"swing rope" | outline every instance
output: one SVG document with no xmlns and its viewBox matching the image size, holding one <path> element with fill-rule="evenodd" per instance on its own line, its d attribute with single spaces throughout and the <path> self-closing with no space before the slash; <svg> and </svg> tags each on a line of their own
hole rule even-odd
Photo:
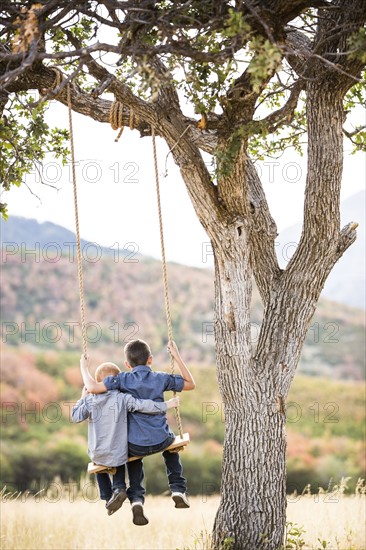
<svg viewBox="0 0 366 550">
<path fill-rule="evenodd" d="M 78 278 L 79 286 L 82 339 L 82 346 L 84 357 L 87 358 L 87 342 L 85 316 L 83 273 L 80 236 L 78 208 L 77 185 L 75 165 L 75 155 L 72 114 L 71 88 L 69 83 L 67 86 L 67 97 L 71 152 L 72 168 L 73 190 L 77 252 Z M 162 263 L 164 294 L 166 317 L 169 341 L 173 340 L 172 326 L 170 308 L 167 266 L 165 251 L 164 231 L 161 201 L 160 188 L 156 144 L 155 129 L 152 127 L 153 150 L 157 200 L 159 223 Z M 110 121 L 112 126 L 123 127 L 122 122 L 122 105 L 117 106 L 116 101 L 111 110 Z M 174 409 L 176 421 L 180 436 L 183 440 L 183 430 L 179 407 Z M 172 375 L 174 372 L 174 358 L 170 355 L 170 368 Z M 133 128 L 134 120 L 133 110 L 130 110 L 130 127 Z M 122 132 L 120 132 L 119 138 Z"/>
<path fill-rule="evenodd" d="M 77 254 L 78 275 L 80 302 L 81 328 L 82 332 L 82 348 L 84 357 L 87 358 L 87 342 L 85 318 L 84 292 L 81 247 L 80 239 L 79 220 L 78 209 L 77 186 L 75 164 L 74 137 L 73 133 L 72 116 L 71 88 L 69 83 L 67 86 L 67 95 L 68 109 L 69 125 L 70 139 L 72 168 L 73 190 L 76 234 Z"/>
<path fill-rule="evenodd" d="M 155 128 L 151 127 L 152 133 L 154 164 L 156 187 L 157 203 L 158 209 L 159 225 L 162 261 L 163 280 L 166 318 L 169 341 L 173 340 L 172 324 L 171 319 L 169 295 L 168 277 L 167 270 L 167 265 L 165 251 L 164 231 L 163 222 L 161 202 L 160 187 L 156 145 Z M 175 417 L 181 439 L 183 437 L 183 428 L 179 409 L 178 407 L 174 409 L 175 413 Z M 172 375 L 174 372 L 174 359 L 172 355 L 170 357 L 170 368 Z M 177 394 L 174 391 L 174 396 Z"/>
</svg>

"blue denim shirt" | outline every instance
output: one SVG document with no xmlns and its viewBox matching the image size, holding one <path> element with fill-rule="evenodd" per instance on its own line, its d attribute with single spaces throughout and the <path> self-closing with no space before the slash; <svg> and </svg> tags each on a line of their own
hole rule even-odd
<svg viewBox="0 0 366 550">
<path fill-rule="evenodd" d="M 173 375 L 163 372 L 156 372 L 146 365 L 142 365 L 133 368 L 131 372 L 122 372 L 115 376 L 108 376 L 103 381 L 108 390 L 118 389 L 123 392 L 127 392 L 137 398 L 144 399 L 151 399 L 158 402 L 164 401 L 164 391 L 170 391 L 181 392 L 184 385 L 184 379 L 179 375 Z M 128 442 L 140 446 L 147 446 L 156 445 L 164 441 L 170 433 L 170 430 L 165 415 L 151 416 L 147 414 L 137 412 L 133 414 L 128 413 Z"/>
</svg>

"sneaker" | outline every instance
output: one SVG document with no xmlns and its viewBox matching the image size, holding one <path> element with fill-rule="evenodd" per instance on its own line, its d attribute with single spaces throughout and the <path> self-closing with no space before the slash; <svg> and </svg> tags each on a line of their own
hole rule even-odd
<svg viewBox="0 0 366 550">
<path fill-rule="evenodd" d="M 143 504 L 140 502 L 133 502 L 131 506 L 132 506 L 133 522 L 135 525 L 142 526 L 147 525 L 149 522 L 148 518 L 144 515 Z"/>
<path fill-rule="evenodd" d="M 124 488 L 119 488 L 114 490 L 112 496 L 106 504 L 106 508 L 108 513 L 108 515 L 112 515 L 114 513 L 120 508 L 127 497 L 127 496 L 126 492 Z"/>
<path fill-rule="evenodd" d="M 172 494 L 172 498 L 175 503 L 175 508 L 189 508 L 190 506 L 188 499 L 185 493 L 173 492 Z"/>
</svg>

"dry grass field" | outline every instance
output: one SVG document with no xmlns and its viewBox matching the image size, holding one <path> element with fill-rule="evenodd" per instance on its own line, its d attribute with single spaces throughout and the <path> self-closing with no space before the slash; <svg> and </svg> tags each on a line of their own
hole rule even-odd
<svg viewBox="0 0 366 550">
<path fill-rule="evenodd" d="M 145 511 L 151 522 L 147 527 L 137 527 L 132 524 L 129 505 L 125 503 L 121 510 L 108 518 L 102 502 L 91 502 L 81 499 L 62 498 L 57 502 L 44 496 L 37 502 L 31 498 L 21 500 L 22 496 L 17 499 L 3 499 L 1 507 L 1 550 L 8 550 L 93 550 L 143 550 L 176 550 L 210 549 L 207 533 L 211 531 L 219 497 L 209 497 L 205 502 L 199 497 L 191 497 L 191 508 L 187 510 L 176 510 L 169 497 L 151 497 L 146 500 Z M 296 524 L 295 529 L 302 527 L 305 533 L 291 536 L 294 541 L 288 548 L 311 549 L 327 548 L 333 550 L 365 550 L 365 496 L 340 497 L 323 495 L 307 495 L 288 500 L 288 521 Z"/>
</svg>

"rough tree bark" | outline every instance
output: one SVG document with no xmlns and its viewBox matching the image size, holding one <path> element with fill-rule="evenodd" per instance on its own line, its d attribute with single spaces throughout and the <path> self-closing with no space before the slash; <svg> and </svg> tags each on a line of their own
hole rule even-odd
<svg viewBox="0 0 366 550">
<path fill-rule="evenodd" d="M 214 184 L 202 158 L 200 149 L 212 154 L 229 149 L 232 131 L 251 122 L 259 92 L 254 93 L 248 70 L 235 82 L 228 96 L 228 106 L 221 117 L 209 120 L 209 132 L 200 132 L 193 120 L 183 115 L 175 88 L 165 82 L 155 103 L 148 103 L 133 95 L 130 89 L 87 54 L 82 57 L 90 73 L 99 83 L 110 77 L 109 89 L 125 106 L 123 124 L 129 126 L 129 109 L 133 110 L 138 119 L 136 127 L 142 135 L 149 135 L 151 125 L 167 143 L 180 170 L 198 217 L 211 239 L 215 262 L 215 327 L 218 382 L 225 409 L 225 435 L 220 506 L 217 513 L 213 534 L 213 549 L 232 548 L 236 550 L 279 550 L 283 542 L 286 506 L 286 400 L 296 369 L 307 330 L 325 281 L 334 264 L 356 238 L 356 224 L 350 223 L 340 231 L 339 201 L 343 159 L 343 98 L 362 68 L 362 62 L 343 56 L 334 58 L 335 52 L 344 51 L 347 37 L 366 19 L 366 11 L 362 0 L 324 2 L 272 0 L 267 2 L 243 2 L 259 32 L 274 34 L 287 45 L 286 58 L 299 77 L 286 106 L 268 117 L 269 126 L 285 119 L 289 121 L 301 90 L 306 91 L 308 144 L 308 168 L 305 194 L 303 231 L 297 250 L 285 270 L 280 270 L 275 253 L 276 226 L 270 214 L 260 179 L 247 155 L 246 141 L 244 137 L 229 172 Z M 111 102 L 89 95 L 72 86 L 73 109 L 100 122 L 108 122 Z M 51 87 L 55 78 L 52 70 L 40 64 L 30 68 L 7 86 L 6 93 L 26 89 Z M 306 7 L 330 6 L 335 9 L 322 12 L 314 43 L 294 27 L 285 30 L 285 25 Z M 253 276 L 256 282 L 264 305 L 263 319 L 256 349 L 252 348 L 250 329 L 250 307 Z M 66 105 L 66 90 L 61 90 L 56 99 Z M 167 70 L 155 58 L 156 72 Z M 322 60 L 325 53 L 332 54 L 331 62 Z M 346 23 L 343 32 L 339 31 L 341 22 Z M 338 23 L 338 34 L 332 30 Z"/>
</svg>

